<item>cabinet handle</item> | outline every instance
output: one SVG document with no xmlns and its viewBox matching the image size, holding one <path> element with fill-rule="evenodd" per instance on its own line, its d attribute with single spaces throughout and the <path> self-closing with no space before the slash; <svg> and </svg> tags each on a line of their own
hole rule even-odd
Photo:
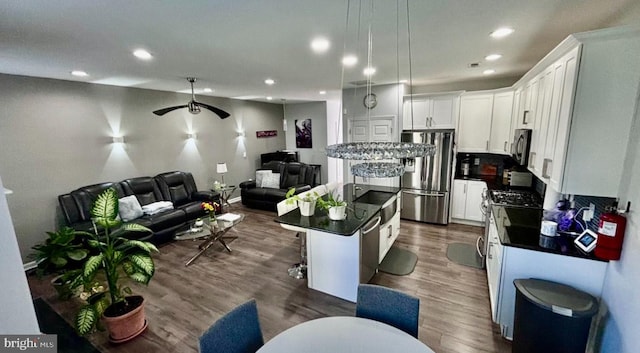
<svg viewBox="0 0 640 353">
<path fill-rule="evenodd" d="M 550 170 L 552 167 L 552 160 L 547 158 L 545 158 L 543 162 L 542 174 L 543 178 L 550 178 Z"/>
<path fill-rule="evenodd" d="M 467 191 L 467 185 L 465 182 L 464 187 L 464 192 L 466 195 Z"/>
<path fill-rule="evenodd" d="M 486 144 L 486 149 L 488 152 L 489 148 L 489 142 L 487 139 Z"/>
<path fill-rule="evenodd" d="M 491 242 L 489 242 L 488 252 L 487 255 L 488 259 L 492 259 L 491 248 L 492 250 L 493 243 Z"/>
<path fill-rule="evenodd" d="M 534 152 L 530 152 L 529 157 L 529 167 L 535 169 L 535 164 L 534 162 L 536 153 Z"/>
<path fill-rule="evenodd" d="M 529 113 L 529 110 L 524 110 L 523 113 L 523 117 L 522 122 L 524 125 L 528 124 L 528 121 L 527 121 Z"/>
<path fill-rule="evenodd" d="M 508 142 L 506 140 L 504 143 L 504 147 L 503 148 L 504 152 L 507 152 L 507 146 Z"/>
</svg>

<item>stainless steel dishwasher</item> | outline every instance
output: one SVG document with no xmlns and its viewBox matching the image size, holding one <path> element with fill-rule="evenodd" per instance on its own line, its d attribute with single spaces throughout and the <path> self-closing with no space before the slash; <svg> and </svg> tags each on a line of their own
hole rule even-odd
<svg viewBox="0 0 640 353">
<path fill-rule="evenodd" d="M 379 211 L 372 218 L 361 230 L 360 253 L 360 283 L 368 283 L 377 271 L 378 266 L 379 248 L 379 232 L 381 219 Z"/>
</svg>

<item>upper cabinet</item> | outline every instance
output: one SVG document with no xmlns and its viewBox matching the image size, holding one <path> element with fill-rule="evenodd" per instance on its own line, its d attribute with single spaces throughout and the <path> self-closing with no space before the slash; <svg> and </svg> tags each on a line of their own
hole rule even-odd
<svg viewBox="0 0 640 353">
<path fill-rule="evenodd" d="M 458 115 L 459 99 L 459 94 L 444 94 L 440 95 L 420 95 L 406 96 L 404 100 L 403 109 L 403 130 L 443 129 L 454 129 L 456 125 Z"/>
<path fill-rule="evenodd" d="M 485 91 L 465 93 L 461 98 L 459 127 L 458 132 L 458 152 L 487 152 L 501 154 L 509 154 L 512 132 L 512 122 L 514 91 L 510 89 L 501 89 L 499 90 Z"/>
<path fill-rule="evenodd" d="M 514 120 L 518 127 L 533 129 L 528 168 L 537 176 L 551 187 L 560 193 L 610 197 L 616 197 L 621 184 L 633 118 L 636 114 L 640 75 L 640 27 L 609 29 L 570 36 L 551 52 L 515 85 L 516 92 L 519 92 L 518 115 Z"/>
<path fill-rule="evenodd" d="M 504 154 L 510 154 L 510 146 L 512 138 L 512 123 L 511 125 L 514 100 L 514 92 L 511 90 L 494 94 L 493 103 L 489 149 L 489 153 Z"/>
<path fill-rule="evenodd" d="M 458 148 L 458 152 L 487 152 L 489 147 L 492 112 L 494 95 L 491 93 L 467 93 L 462 96 L 460 106 L 460 117 L 457 142 Z"/>
</svg>

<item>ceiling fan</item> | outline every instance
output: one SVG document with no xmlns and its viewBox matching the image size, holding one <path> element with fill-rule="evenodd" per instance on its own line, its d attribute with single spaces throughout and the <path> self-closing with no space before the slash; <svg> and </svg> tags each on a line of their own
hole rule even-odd
<svg viewBox="0 0 640 353">
<path fill-rule="evenodd" d="M 195 99 L 194 89 L 193 85 L 197 78 L 189 77 L 187 79 L 191 85 L 191 89 L 192 97 L 191 101 L 184 105 L 174 106 L 161 109 L 152 112 L 159 116 L 161 116 L 171 111 L 183 108 L 188 108 L 189 112 L 193 114 L 197 114 L 201 111 L 200 107 L 207 109 L 218 115 L 221 119 L 225 119 L 231 115 L 227 112 L 213 106 L 199 102 L 198 103 Z"/>
</svg>

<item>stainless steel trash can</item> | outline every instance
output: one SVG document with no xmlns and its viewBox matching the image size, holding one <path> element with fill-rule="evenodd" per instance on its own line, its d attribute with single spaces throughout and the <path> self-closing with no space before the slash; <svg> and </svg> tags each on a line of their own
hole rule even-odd
<svg viewBox="0 0 640 353">
<path fill-rule="evenodd" d="M 597 299 L 589 294 L 566 285 L 549 281 L 537 279 L 515 279 L 514 283 L 516 290 L 516 298 L 514 322 L 514 333 L 512 347 L 512 352 L 516 353 L 537 352 L 549 353 L 554 352 L 564 353 L 577 352 L 584 353 L 592 319 L 599 309 Z"/>
</svg>

